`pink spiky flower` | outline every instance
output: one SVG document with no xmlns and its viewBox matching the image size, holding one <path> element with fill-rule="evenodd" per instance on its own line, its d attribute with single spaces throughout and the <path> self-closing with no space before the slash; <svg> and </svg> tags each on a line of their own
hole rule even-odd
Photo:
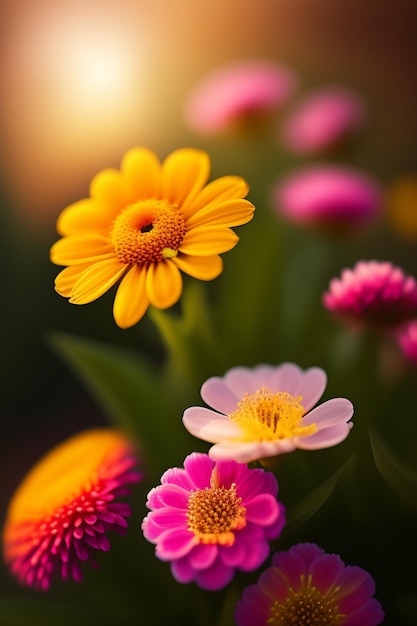
<svg viewBox="0 0 417 626">
<path fill-rule="evenodd" d="M 185 113 L 187 121 L 194 130 L 203 133 L 222 133 L 251 120 L 261 119 L 280 107 L 292 94 L 296 86 L 296 77 L 290 69 L 277 63 L 261 60 L 246 60 L 225 65 L 209 74 L 195 86 L 188 100 Z"/>
<path fill-rule="evenodd" d="M 135 468 L 137 461 L 131 442 L 122 434 L 109 429 L 92 429 L 72 437 L 50 451 L 27 475 L 15 493 L 10 504 L 3 532 L 4 557 L 12 572 L 22 584 L 44 591 L 49 588 L 52 576 L 58 571 L 64 580 L 72 577 L 77 582 L 82 579 L 81 562 L 90 562 L 94 567 L 93 552 L 98 551 L 109 551 L 111 546 L 107 534 L 109 530 L 124 535 L 131 512 L 130 506 L 117 500 L 129 492 L 128 485 L 139 481 L 140 475 Z"/>
<path fill-rule="evenodd" d="M 279 552 L 274 555 L 271 566 L 260 575 L 257 583 L 245 588 L 234 613 L 237 626 L 274 626 L 310 624 L 319 626 L 378 626 L 384 620 L 384 613 L 378 600 L 373 597 L 375 590 L 375 582 L 368 572 L 357 566 L 346 566 L 338 555 L 326 553 L 316 545 L 311 543 L 294 545 L 288 552 Z"/>
<path fill-rule="evenodd" d="M 316 89 L 306 96 L 294 107 L 285 120 L 282 130 L 282 137 L 287 147 L 293 152 L 305 154 L 324 151 L 333 148 L 356 131 L 363 124 L 365 113 L 365 107 L 361 97 L 354 91 L 345 87 L 337 86 L 330 86 Z"/>
<path fill-rule="evenodd" d="M 297 448 L 306 449 L 319 449 L 336 445 L 346 438 L 353 424 L 349 421 L 353 414 L 353 404 L 345 398 L 334 398 L 313 409 L 326 388 L 327 376 L 321 368 L 311 368 L 304 371 L 294 363 L 284 363 L 278 366 L 259 365 L 253 368 L 239 367 L 232 368 L 222 377 L 211 377 L 201 387 L 201 397 L 212 409 L 197 406 L 186 409 L 183 416 L 183 422 L 187 430 L 196 437 L 215 444 L 208 452 L 213 459 L 233 459 L 239 462 L 248 462 L 293 451 Z"/>
<path fill-rule="evenodd" d="M 405 274 L 402 269 L 388 262 L 371 260 L 369 261 L 358 261 L 352 269 L 345 268 L 342 272 L 340 278 L 333 278 L 330 282 L 328 290 L 323 296 L 323 304 L 331 312 L 347 320 L 354 325 L 361 327 L 366 326 L 371 326 L 383 329 L 390 329 L 400 326 L 413 317 L 417 311 L 417 282 L 413 277 Z"/>
<path fill-rule="evenodd" d="M 164 561 L 170 561 L 174 578 L 181 583 L 195 582 L 204 589 L 213 590 L 221 589 L 231 581 L 236 570 L 247 572 L 256 569 L 265 561 L 270 552 L 269 542 L 278 537 L 285 523 L 285 513 L 283 505 L 277 501 L 278 485 L 273 473 L 258 469 L 250 469 L 245 465 L 230 461 L 214 461 L 204 454 L 192 453 L 184 460 L 184 468 L 171 468 L 163 474 L 160 485 L 150 491 L 146 505 L 152 510 L 144 519 L 142 527 L 145 538 L 156 545 L 156 556 Z"/>
</svg>

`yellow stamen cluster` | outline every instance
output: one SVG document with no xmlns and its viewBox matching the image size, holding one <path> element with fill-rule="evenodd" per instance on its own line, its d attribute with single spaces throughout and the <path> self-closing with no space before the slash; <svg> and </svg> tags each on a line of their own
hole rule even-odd
<svg viewBox="0 0 417 626">
<path fill-rule="evenodd" d="M 333 589 L 331 594 L 325 595 L 315 587 L 309 584 L 296 591 L 290 587 L 290 594 L 284 602 L 275 601 L 271 607 L 271 614 L 266 623 L 271 626 L 338 626 L 345 615 L 339 613 L 338 607 L 333 596 L 335 589 Z"/>
<path fill-rule="evenodd" d="M 117 259 L 122 263 L 129 265 L 134 264 L 155 263 L 177 255 L 179 247 L 186 232 L 186 225 L 179 208 L 165 200 L 159 200 L 153 198 L 137 202 L 125 208 L 115 220 L 110 235 Z"/>
<path fill-rule="evenodd" d="M 246 524 L 245 507 L 241 506 L 242 498 L 237 495 L 236 485 L 232 484 L 229 489 L 217 484 L 217 478 L 214 473 L 210 487 L 192 492 L 189 497 L 188 502 L 187 519 L 188 527 L 197 537 L 201 543 L 206 544 L 217 543 L 223 545 L 233 545 L 235 540 L 234 531 L 243 528 Z"/>
<path fill-rule="evenodd" d="M 245 394 L 235 411 L 229 417 L 240 426 L 244 434 L 241 440 L 246 441 L 258 440 L 263 441 L 271 441 L 299 436 L 308 436 L 317 431 L 317 426 L 313 424 L 306 426 L 299 426 L 305 411 L 300 403 L 302 396 L 295 397 L 285 392 L 273 393 L 268 387 L 263 387 L 252 394 Z"/>
</svg>

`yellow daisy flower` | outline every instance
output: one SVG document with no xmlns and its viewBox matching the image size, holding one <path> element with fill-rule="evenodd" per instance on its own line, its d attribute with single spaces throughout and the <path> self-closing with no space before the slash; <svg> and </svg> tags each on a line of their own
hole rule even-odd
<svg viewBox="0 0 417 626">
<path fill-rule="evenodd" d="M 208 183 L 211 162 L 205 152 L 193 149 L 181 149 L 173 152 L 161 164 L 154 152 L 142 147 L 130 149 L 123 157 L 120 170 L 106 169 L 95 175 L 90 186 L 90 196 L 67 207 L 58 217 L 57 230 L 63 237 L 51 247 L 51 259 L 54 264 L 68 266 L 58 274 L 55 283 L 56 291 L 74 304 L 86 304 L 100 297 L 120 280 L 114 301 L 113 314 L 117 325 L 122 328 L 131 327 L 143 317 L 149 305 L 162 309 L 169 307 L 177 302 L 182 292 L 182 271 L 199 280 L 212 280 L 222 272 L 222 258 L 218 255 L 233 248 L 239 239 L 230 227 L 245 224 L 253 217 L 253 204 L 243 198 L 248 194 L 248 185 L 242 178 L 228 175 Z"/>
</svg>

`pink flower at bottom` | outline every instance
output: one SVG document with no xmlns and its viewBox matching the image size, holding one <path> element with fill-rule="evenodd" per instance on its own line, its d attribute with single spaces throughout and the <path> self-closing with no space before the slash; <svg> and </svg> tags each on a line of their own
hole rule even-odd
<svg viewBox="0 0 417 626">
<path fill-rule="evenodd" d="M 260 365 L 253 368 L 239 367 L 232 368 L 222 377 L 211 377 L 201 387 L 201 397 L 212 409 L 197 406 L 186 409 L 183 415 L 184 426 L 192 435 L 215 444 L 208 452 L 212 459 L 233 459 L 240 462 L 248 462 L 293 451 L 297 448 L 306 449 L 320 449 L 336 445 L 346 438 L 352 426 L 353 404 L 346 398 L 333 398 L 314 408 L 326 388 L 327 376 L 321 368 L 310 368 L 304 371 L 294 363 L 284 363 L 278 366 Z"/>
<path fill-rule="evenodd" d="M 274 555 L 271 566 L 260 575 L 257 583 L 246 588 L 237 604 L 235 618 L 237 626 L 277 626 L 309 624 L 328 626 L 378 626 L 384 620 L 384 613 L 378 600 L 374 599 L 375 583 L 369 573 L 357 566 L 346 566 L 339 556 L 334 554 L 327 554 L 315 544 L 306 543 L 293 546 L 288 552 L 279 552 Z"/>
<path fill-rule="evenodd" d="M 255 117 L 265 115 L 278 108 L 292 95 L 296 85 L 296 78 L 291 70 L 277 63 L 260 60 L 245 60 L 223 66 L 209 74 L 200 82 L 196 85 L 188 100 L 185 115 L 190 126 L 200 133 L 221 133 L 227 131 L 237 123 Z"/>
<path fill-rule="evenodd" d="M 358 261 L 352 270 L 347 268 L 342 271 L 340 278 L 335 278 L 330 281 L 328 290 L 323 296 L 323 303 L 326 308 L 333 313 L 360 326 L 374 326 L 387 329 L 400 325 L 407 321 L 417 313 L 417 282 L 413 277 L 405 274 L 402 269 L 393 265 L 389 262 L 371 261 Z"/>
<path fill-rule="evenodd" d="M 285 523 L 285 511 L 283 505 L 277 501 L 278 485 L 273 474 L 260 469 L 250 469 L 245 465 L 230 461 L 214 462 L 206 454 L 192 453 L 184 460 L 184 468 L 173 468 L 166 471 L 161 478 L 161 484 L 148 493 L 147 507 L 151 510 L 143 521 L 142 528 L 145 538 L 156 545 L 156 556 L 164 561 L 170 561 L 174 578 L 181 583 L 195 582 L 204 589 L 213 590 L 221 589 L 231 581 L 236 570 L 248 572 L 258 568 L 268 556 L 270 549 L 269 542 L 278 537 Z"/>
</svg>

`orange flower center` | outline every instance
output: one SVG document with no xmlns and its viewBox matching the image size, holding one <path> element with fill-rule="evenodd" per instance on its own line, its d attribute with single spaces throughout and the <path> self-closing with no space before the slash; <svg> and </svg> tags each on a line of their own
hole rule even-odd
<svg viewBox="0 0 417 626">
<path fill-rule="evenodd" d="M 338 626 L 345 615 L 339 613 L 338 607 L 334 599 L 333 592 L 337 589 L 333 589 L 331 594 L 325 595 L 315 587 L 308 584 L 297 591 L 291 588 L 289 590 L 289 594 L 284 602 L 275 601 L 271 607 L 271 614 L 267 621 L 268 626 L 289 626 L 295 624 L 302 626 Z"/>
<path fill-rule="evenodd" d="M 242 498 L 237 495 L 236 485 L 234 484 L 227 488 L 218 484 L 216 470 L 212 471 L 211 486 L 205 489 L 197 490 L 190 494 L 188 501 L 187 519 L 189 528 L 203 544 L 217 543 L 223 545 L 233 545 L 235 538 L 233 531 L 243 528 L 246 524 L 245 507 L 241 506 Z"/>
<path fill-rule="evenodd" d="M 296 436 L 309 436 L 318 430 L 316 424 L 305 426 L 300 425 L 305 410 L 301 404 L 302 396 L 295 397 L 286 392 L 273 393 L 268 387 L 263 387 L 252 394 L 245 394 L 243 398 L 238 404 L 238 408 L 229 417 L 241 427 L 243 434 L 240 440 L 247 441 L 271 441 L 290 438 Z"/>
<path fill-rule="evenodd" d="M 172 205 L 168 201 L 151 198 L 146 200 L 139 201 L 125 208 L 115 220 L 110 235 L 117 259 L 122 263 L 129 265 L 135 264 L 140 265 L 146 263 L 156 263 L 168 258 L 172 258 L 178 254 L 178 249 L 186 232 L 186 225 L 181 213 L 176 205 Z"/>
</svg>

